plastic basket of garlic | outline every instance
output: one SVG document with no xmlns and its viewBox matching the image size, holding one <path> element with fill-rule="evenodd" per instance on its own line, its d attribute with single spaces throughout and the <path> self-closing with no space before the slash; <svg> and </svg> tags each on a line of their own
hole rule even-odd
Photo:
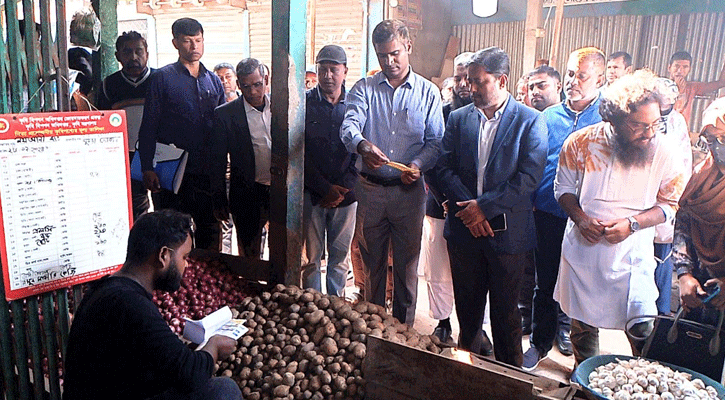
<svg viewBox="0 0 725 400">
<path fill-rule="evenodd" d="M 725 388 L 721 385 L 708 377 L 693 371 L 658 361 L 619 355 L 601 355 L 587 359 L 577 367 L 572 376 L 572 380 L 581 386 L 590 399 L 641 400 L 696 400 L 725 399 Z"/>
</svg>

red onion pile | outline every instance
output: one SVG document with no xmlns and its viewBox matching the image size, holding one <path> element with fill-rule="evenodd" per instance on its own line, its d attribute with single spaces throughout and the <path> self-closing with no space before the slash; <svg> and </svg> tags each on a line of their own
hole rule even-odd
<svg viewBox="0 0 725 400">
<path fill-rule="evenodd" d="M 226 305 L 232 306 L 240 304 L 245 297 L 244 290 L 244 280 L 240 277 L 233 275 L 221 262 L 214 260 L 208 262 L 195 260 L 190 262 L 184 273 L 180 288 L 174 293 L 155 291 L 152 297 L 160 310 L 162 315 L 174 332 L 181 335 L 183 331 L 184 317 L 196 320 L 200 319 Z"/>
</svg>

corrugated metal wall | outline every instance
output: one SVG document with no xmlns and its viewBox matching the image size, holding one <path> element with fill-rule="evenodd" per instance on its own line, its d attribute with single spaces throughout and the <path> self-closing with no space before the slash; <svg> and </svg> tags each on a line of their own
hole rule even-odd
<svg viewBox="0 0 725 400">
<path fill-rule="evenodd" d="M 179 18 L 191 16 L 199 21 L 204 29 L 204 36 L 205 52 L 201 61 L 207 68 L 212 69 L 217 63 L 226 62 L 236 65 L 242 58 L 246 57 L 245 51 L 248 34 L 246 30 L 244 18 L 245 10 L 238 8 L 228 7 L 230 8 L 206 8 L 197 10 L 193 12 L 184 9 L 165 12 L 155 15 L 156 24 L 158 59 L 159 67 L 177 61 L 178 53 L 172 44 L 172 37 L 171 25 Z"/>
<path fill-rule="evenodd" d="M 460 38 L 459 47 L 459 53 L 467 51 L 475 51 L 491 46 L 498 46 L 509 54 L 511 61 L 511 69 L 509 83 L 509 92 L 514 93 L 517 80 L 522 76 L 524 72 L 522 67 L 524 35 L 524 21 L 516 21 L 502 23 L 467 25 L 453 26 L 453 35 Z"/>
<path fill-rule="evenodd" d="M 668 76 L 667 69 L 670 55 L 679 50 L 688 50 L 693 56 L 692 70 L 689 75 L 690 81 L 717 81 L 725 59 L 725 13 L 685 14 L 686 21 L 681 21 L 681 15 L 665 15 L 645 16 L 631 15 L 573 18 L 564 18 L 561 42 L 556 69 L 564 71 L 568 55 L 572 51 L 583 46 L 596 46 L 608 53 L 622 50 L 632 53 L 636 68 L 648 67 L 662 76 Z M 507 51 L 511 57 L 512 65 L 510 91 L 514 90 L 513 85 L 524 72 L 522 68 L 524 21 L 504 23 L 453 26 L 453 34 L 461 39 L 459 51 L 475 51 L 495 44 Z M 711 94 L 695 101 L 690 129 L 694 131 L 699 130 L 702 110 L 716 97 Z M 548 29 L 536 58 L 548 59 L 551 47 L 552 29 Z"/>
<path fill-rule="evenodd" d="M 351 87 L 362 74 L 362 56 L 363 10 L 361 1 L 342 2 L 338 0 L 316 0 L 315 42 L 313 50 L 311 46 L 311 25 L 308 26 L 307 51 L 315 54 L 326 44 L 336 44 L 342 46 L 346 52 L 348 60 L 348 74 L 347 87 Z M 268 65 L 271 61 L 271 41 L 272 37 L 271 26 L 271 0 L 260 0 L 256 1 L 247 1 L 249 12 L 249 35 L 251 56 L 257 58 Z M 309 13 L 311 8 L 308 6 L 308 21 L 310 21 Z"/>
<path fill-rule="evenodd" d="M 688 30 L 684 48 L 689 50 L 693 57 L 692 69 L 689 75 L 691 80 L 700 81 L 712 81 L 717 80 L 725 62 L 725 13 L 714 13 L 704 14 L 689 14 Z M 703 110 L 713 101 L 713 95 L 707 97 L 696 99 L 694 103 L 691 125 L 699 129 L 701 125 L 701 118 Z M 721 89 L 719 94 L 725 94 L 725 90 Z"/>
<path fill-rule="evenodd" d="M 250 56 L 259 60 L 271 67 L 272 49 L 271 4 L 271 0 L 259 0 L 257 1 L 247 1 L 247 5 L 249 12 L 249 39 Z"/>
</svg>

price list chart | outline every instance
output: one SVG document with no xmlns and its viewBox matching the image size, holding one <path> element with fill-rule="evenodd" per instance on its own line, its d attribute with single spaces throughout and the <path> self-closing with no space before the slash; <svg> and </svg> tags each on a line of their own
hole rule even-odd
<svg viewBox="0 0 725 400">
<path fill-rule="evenodd" d="M 88 113 L 67 113 L 0 115 L 0 244 L 3 278 L 7 299 L 11 300 L 41 293 L 99 278 L 120 268 L 125 259 L 126 244 L 132 219 L 131 214 L 125 117 L 123 112 L 92 112 Z"/>
</svg>

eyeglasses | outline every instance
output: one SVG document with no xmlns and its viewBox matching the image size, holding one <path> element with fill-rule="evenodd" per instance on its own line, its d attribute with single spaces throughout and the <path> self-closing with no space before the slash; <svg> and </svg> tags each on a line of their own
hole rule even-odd
<svg viewBox="0 0 725 400">
<path fill-rule="evenodd" d="M 650 130 L 654 133 L 661 132 L 664 127 L 664 122 L 662 118 L 661 118 L 656 121 L 648 125 L 642 123 L 636 122 L 625 121 L 625 124 L 631 132 L 638 135 L 646 132 Z"/>
</svg>

